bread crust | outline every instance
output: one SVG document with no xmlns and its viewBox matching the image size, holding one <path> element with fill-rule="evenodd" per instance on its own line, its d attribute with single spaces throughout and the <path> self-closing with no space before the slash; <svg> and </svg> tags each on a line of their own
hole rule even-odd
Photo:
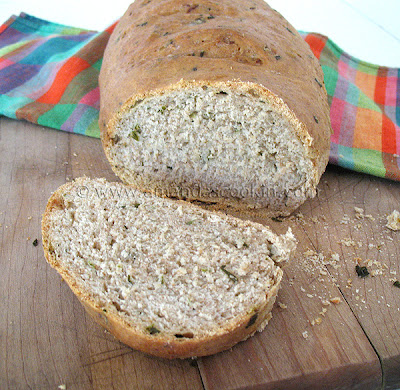
<svg viewBox="0 0 400 390">
<path fill-rule="evenodd" d="M 182 0 L 136 0 L 128 9 L 113 32 L 106 49 L 99 79 L 101 100 L 99 125 L 104 149 L 116 174 L 127 182 L 122 168 L 114 166 L 109 151 L 116 124 L 124 113 L 138 101 L 146 97 L 158 95 L 177 89 L 186 89 L 198 85 L 228 87 L 268 99 L 291 123 L 299 138 L 305 146 L 313 165 L 311 189 L 315 189 L 327 165 L 329 154 L 331 129 L 328 105 L 323 73 L 320 65 L 307 44 L 293 27 L 278 13 L 261 0 L 200 0 L 193 6 Z M 215 201 L 224 208 L 233 204 L 238 210 L 248 208 L 242 203 L 217 197 L 212 199 L 197 199 L 206 202 Z M 151 183 L 142 184 L 129 182 L 144 191 L 154 190 Z M 278 209 L 278 214 L 289 215 L 298 205 Z"/>
<path fill-rule="evenodd" d="M 98 305 L 90 295 L 79 287 L 73 276 L 58 263 L 49 235 L 51 214 L 55 209 L 64 209 L 63 193 L 79 188 L 84 183 L 85 178 L 81 178 L 62 186 L 50 197 L 42 219 L 42 240 L 45 257 L 47 261 L 62 277 L 83 305 L 89 315 L 99 324 L 105 328 L 119 340 L 133 348 L 151 355 L 169 359 L 178 358 L 184 358 L 204 356 L 217 353 L 230 348 L 239 342 L 251 336 L 258 330 L 263 330 L 271 317 L 271 313 L 280 285 L 283 273 L 282 269 L 277 267 L 273 276 L 274 283 L 266 293 L 265 300 L 250 313 L 243 314 L 224 326 L 215 334 L 192 338 L 178 338 L 166 335 L 151 335 L 127 322 L 119 315 L 114 307 L 106 307 Z M 191 207 L 196 208 L 196 206 L 187 204 Z M 243 220 L 244 224 L 251 223 Z"/>
</svg>

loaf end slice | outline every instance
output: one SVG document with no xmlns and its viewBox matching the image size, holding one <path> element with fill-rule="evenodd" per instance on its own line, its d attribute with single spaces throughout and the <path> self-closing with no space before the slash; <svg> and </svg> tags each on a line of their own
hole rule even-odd
<svg viewBox="0 0 400 390">
<path fill-rule="evenodd" d="M 185 202 L 161 198 L 138 191 L 118 183 L 109 183 L 102 179 L 80 178 L 59 188 L 50 198 L 42 222 L 42 231 L 44 251 L 47 260 L 61 275 L 95 321 L 111 332 L 116 338 L 135 349 L 163 358 L 183 358 L 210 355 L 230 348 L 266 326 L 277 294 L 282 276 L 281 264 L 287 261 L 296 244 L 291 232 L 278 236 L 262 225 L 204 210 Z"/>
<path fill-rule="evenodd" d="M 331 132 L 330 114 L 322 69 L 309 47 L 296 30 L 278 13 L 261 0 L 201 0 L 192 8 L 183 0 L 137 1 L 131 5 L 114 30 L 107 45 L 99 77 L 101 99 L 99 123 L 104 149 L 113 170 L 124 182 L 141 190 L 192 201 L 214 204 L 220 210 L 230 209 L 267 215 L 289 215 L 307 199 L 315 196 L 316 188 L 328 162 Z"/>
</svg>

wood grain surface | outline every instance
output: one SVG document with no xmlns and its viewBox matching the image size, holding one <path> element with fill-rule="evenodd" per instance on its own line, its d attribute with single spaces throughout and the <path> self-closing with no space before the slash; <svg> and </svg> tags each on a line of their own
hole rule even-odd
<svg viewBox="0 0 400 390">
<path fill-rule="evenodd" d="M 67 181 L 83 175 L 117 180 L 109 167 L 99 140 L 45 128 L 0 117 L 0 311 L 0 389 L 74 389 L 360 389 L 400 388 L 400 289 L 392 285 L 394 281 L 400 279 L 400 231 L 391 231 L 386 226 L 386 216 L 396 209 L 400 211 L 400 184 L 332 167 L 323 175 L 316 198 L 307 202 L 291 217 L 282 220 L 253 219 L 269 225 L 278 232 L 285 232 L 290 225 L 299 241 L 297 253 L 285 270 L 285 275 L 271 321 L 265 330 L 228 351 L 202 359 L 168 361 L 147 356 L 120 343 L 89 318 L 76 298 L 57 273 L 46 264 L 41 244 L 40 229 L 41 216 L 51 192 Z M 370 273 L 366 278 L 357 277 L 356 264 L 367 267 Z"/>
</svg>

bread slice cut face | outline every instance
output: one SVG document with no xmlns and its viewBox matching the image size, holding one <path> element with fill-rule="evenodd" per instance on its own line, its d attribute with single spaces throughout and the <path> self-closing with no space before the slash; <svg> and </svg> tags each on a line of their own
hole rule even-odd
<svg viewBox="0 0 400 390">
<path fill-rule="evenodd" d="M 209 355 L 229 348 L 264 328 L 271 317 L 271 312 L 279 287 L 283 273 L 280 265 L 287 261 L 296 244 L 291 232 L 278 236 L 262 225 L 203 209 L 183 201 L 175 201 L 144 193 L 119 183 L 109 183 L 102 179 L 80 178 L 59 188 L 50 198 L 42 222 L 43 245 L 46 259 L 61 275 L 92 317 L 120 340 L 135 349 L 163 358 L 182 358 Z"/>
</svg>

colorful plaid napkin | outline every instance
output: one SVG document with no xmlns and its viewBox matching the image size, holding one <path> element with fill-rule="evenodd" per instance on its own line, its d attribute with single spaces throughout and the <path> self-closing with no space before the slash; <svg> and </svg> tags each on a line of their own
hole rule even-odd
<svg viewBox="0 0 400 390">
<path fill-rule="evenodd" d="M 0 114 L 17 119 L 21 119 L 62 130 L 99 138 L 98 118 L 99 102 L 98 76 L 104 50 L 115 23 L 103 32 L 96 32 L 60 25 L 36 18 L 22 13 L 19 17 L 12 17 L 0 27 Z M 304 38 L 322 65 L 331 110 L 330 115 L 334 133 L 331 140 L 330 163 L 353 170 L 400 181 L 400 70 L 371 64 L 359 60 L 346 53 L 325 36 L 319 34 L 301 32 Z"/>
</svg>

